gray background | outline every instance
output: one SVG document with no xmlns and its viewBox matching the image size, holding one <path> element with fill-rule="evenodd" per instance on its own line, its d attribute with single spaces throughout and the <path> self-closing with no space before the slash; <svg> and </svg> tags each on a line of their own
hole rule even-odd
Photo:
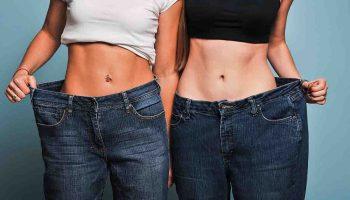
<svg viewBox="0 0 350 200">
<path fill-rule="evenodd" d="M 308 107 L 309 115 L 310 143 L 310 163 L 307 199 L 316 200 L 350 200 L 350 170 L 349 143 L 350 139 L 349 92 L 350 85 L 348 79 L 350 70 L 349 63 L 350 30 L 349 26 L 350 14 L 350 0 L 331 1 L 327 0 L 299 0 L 294 2 L 288 21 L 287 40 L 299 68 L 305 78 L 325 77 L 329 80 L 330 90 L 328 98 L 328 105 L 323 107 L 313 105 Z M 43 164 L 41 158 L 41 150 L 33 115 L 28 99 L 19 104 L 13 105 L 8 103 L 1 91 L 0 98 L 0 200 L 41 199 Z M 0 88 L 2 92 L 19 62 L 28 44 L 41 26 L 50 0 L 0 0 Z M 36 75 L 39 82 L 52 81 L 64 78 L 67 55 L 67 48 L 63 46 L 57 53 Z M 111 189 L 107 186 L 105 199 L 111 199 Z M 177 199 L 174 190 L 170 190 L 170 199 Z"/>
</svg>

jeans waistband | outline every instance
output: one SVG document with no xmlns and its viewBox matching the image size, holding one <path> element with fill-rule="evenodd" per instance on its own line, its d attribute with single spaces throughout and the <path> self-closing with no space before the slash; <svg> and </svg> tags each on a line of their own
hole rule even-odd
<svg viewBox="0 0 350 200">
<path fill-rule="evenodd" d="M 70 106 L 75 109 L 89 110 L 98 108 L 99 109 L 104 108 L 121 107 L 128 106 L 130 103 L 140 101 L 152 95 L 160 94 L 160 86 L 155 78 L 154 80 L 126 91 L 114 94 L 104 96 L 92 97 L 86 96 L 72 95 L 60 92 L 60 90 L 63 86 L 64 80 L 57 81 L 40 84 L 35 89 L 31 87 L 31 97 L 33 105 L 43 105 L 59 107 L 65 107 Z"/>
<path fill-rule="evenodd" d="M 220 100 L 222 101 L 208 101 L 194 100 L 176 95 L 175 94 L 175 98 L 174 105 L 179 107 L 185 109 L 203 112 L 210 114 L 217 114 L 219 109 L 228 108 L 234 112 L 238 112 L 245 109 L 250 108 L 253 104 L 257 105 L 262 104 L 287 95 L 293 98 L 297 98 L 304 95 L 302 87 L 302 80 L 293 78 L 285 78 L 275 77 L 277 87 L 274 89 L 245 98 L 240 100 L 234 101 Z"/>
</svg>

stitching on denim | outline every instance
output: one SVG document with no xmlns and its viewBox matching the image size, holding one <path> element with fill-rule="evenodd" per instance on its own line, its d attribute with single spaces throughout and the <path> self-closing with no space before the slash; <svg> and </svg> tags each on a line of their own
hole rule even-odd
<svg viewBox="0 0 350 200">
<path fill-rule="evenodd" d="M 56 123 L 52 125 L 48 125 L 40 123 L 35 123 L 40 126 L 51 127 L 56 127 L 60 125 L 68 116 L 67 109 L 64 109 L 61 119 Z"/>
<path fill-rule="evenodd" d="M 177 123 L 172 123 L 173 119 L 172 117 L 170 124 L 170 125 L 174 127 L 175 126 L 179 125 L 180 123 L 183 119 L 182 115 L 178 115 L 172 114 L 174 116 L 178 118 L 179 119 L 175 122 Z"/>
<path fill-rule="evenodd" d="M 99 105 L 96 99 L 94 98 L 93 98 L 96 104 L 95 117 L 96 117 L 97 127 L 98 132 L 97 134 L 102 144 L 103 153 L 106 161 L 107 161 L 107 153 L 105 145 L 101 134 L 100 125 L 99 118 L 99 114 L 98 109 L 99 111 Z"/>
<path fill-rule="evenodd" d="M 135 108 L 131 103 L 130 105 L 131 111 L 140 118 L 143 119 L 154 119 L 159 117 L 160 116 L 164 113 L 165 113 L 164 109 L 161 109 L 163 110 L 159 113 L 154 115 L 148 116 L 141 115 Z"/>
<path fill-rule="evenodd" d="M 140 96 L 134 97 L 130 99 L 130 102 L 133 103 L 144 100 L 145 99 L 149 97 L 151 97 L 155 94 L 157 94 L 158 89 L 154 89 L 156 90 L 153 90 L 144 94 Z"/>
<path fill-rule="evenodd" d="M 278 119 L 270 119 L 266 117 L 263 113 L 264 112 L 260 112 L 263 119 L 269 122 L 276 123 L 283 123 L 290 122 L 293 118 L 297 117 L 293 114 L 293 115 Z"/>
<path fill-rule="evenodd" d="M 220 131 L 219 129 L 220 141 L 220 151 L 221 155 L 224 155 L 223 142 L 223 136 L 222 138 L 223 134 L 223 127 L 224 129 L 223 124 L 224 124 L 223 119 L 223 114 L 220 110 L 220 125 L 219 127 Z M 225 156 L 222 156 L 223 162 L 225 162 Z"/>
</svg>

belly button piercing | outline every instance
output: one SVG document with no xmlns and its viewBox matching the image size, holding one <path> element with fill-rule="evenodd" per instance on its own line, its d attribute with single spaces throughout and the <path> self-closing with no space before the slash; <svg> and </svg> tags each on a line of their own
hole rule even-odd
<svg viewBox="0 0 350 200">
<path fill-rule="evenodd" d="M 110 75 L 106 75 L 105 78 L 106 83 L 107 82 L 111 82 L 112 81 L 112 77 L 111 79 Z"/>
</svg>

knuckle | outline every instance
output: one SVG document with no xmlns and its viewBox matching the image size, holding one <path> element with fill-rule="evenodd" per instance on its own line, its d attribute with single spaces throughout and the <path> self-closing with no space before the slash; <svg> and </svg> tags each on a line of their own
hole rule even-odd
<svg viewBox="0 0 350 200">
<path fill-rule="evenodd" d="M 23 92 L 24 92 L 25 96 L 26 95 L 30 93 L 30 90 L 26 87 Z"/>
<path fill-rule="evenodd" d="M 16 83 L 15 85 L 14 81 L 11 81 L 9 85 L 10 88 L 15 88 L 15 87 Z"/>
<path fill-rule="evenodd" d="M 12 81 L 16 84 L 20 84 L 21 82 L 22 81 L 18 78 L 16 78 Z"/>
</svg>

